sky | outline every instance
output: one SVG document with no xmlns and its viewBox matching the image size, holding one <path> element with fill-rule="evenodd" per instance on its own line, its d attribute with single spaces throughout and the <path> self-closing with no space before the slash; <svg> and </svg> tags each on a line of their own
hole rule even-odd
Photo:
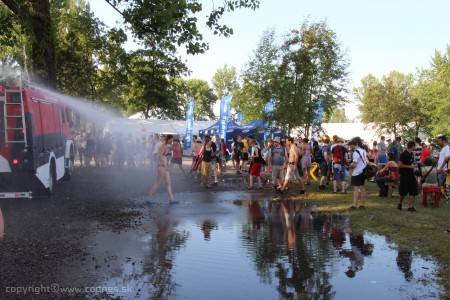
<svg viewBox="0 0 450 300">
<path fill-rule="evenodd" d="M 349 72 L 350 79 L 349 90 L 356 86 L 360 86 L 361 79 L 370 73 L 379 78 L 394 70 L 406 73 L 414 73 L 421 68 L 429 68 L 431 59 L 436 50 L 443 53 L 450 42 L 450 0 L 430 0 L 426 1 L 412 0 L 261 0 L 260 8 L 254 11 L 245 9 L 241 9 L 227 15 L 222 19 L 223 23 L 233 28 L 234 34 L 228 38 L 213 35 L 202 22 L 199 27 L 210 47 L 207 53 L 192 57 L 180 52 L 181 57 L 187 60 L 187 65 L 192 72 L 190 78 L 202 79 L 211 83 L 211 78 L 217 70 L 225 65 L 236 68 L 239 73 L 253 54 L 264 30 L 274 27 L 281 43 L 282 35 L 292 29 L 298 28 L 307 17 L 311 21 L 326 21 L 330 29 L 335 32 L 350 61 Z M 97 17 L 109 26 L 113 26 L 120 17 L 104 0 L 90 0 L 92 10 Z M 205 20 L 200 17 L 212 8 L 213 3 L 220 4 L 223 0 L 201 0 L 204 5 L 204 13 L 199 14 L 199 21 Z M 355 118 L 359 113 L 355 104 L 346 105 L 347 118 Z M 348 99 L 353 102 L 353 96 L 348 94 Z"/>
</svg>

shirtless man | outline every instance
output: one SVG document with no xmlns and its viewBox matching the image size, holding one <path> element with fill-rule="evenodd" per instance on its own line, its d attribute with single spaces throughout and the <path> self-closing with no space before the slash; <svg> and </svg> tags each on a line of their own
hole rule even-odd
<svg viewBox="0 0 450 300">
<path fill-rule="evenodd" d="M 299 183 L 301 187 L 300 193 L 301 195 L 306 194 L 305 187 L 303 180 L 299 173 L 297 165 L 299 157 L 300 150 L 294 143 L 293 138 L 289 137 L 286 139 L 286 143 L 289 150 L 288 161 L 285 180 L 281 189 L 278 189 L 278 193 L 286 193 L 286 189 L 290 178 L 296 178 Z"/>
</svg>

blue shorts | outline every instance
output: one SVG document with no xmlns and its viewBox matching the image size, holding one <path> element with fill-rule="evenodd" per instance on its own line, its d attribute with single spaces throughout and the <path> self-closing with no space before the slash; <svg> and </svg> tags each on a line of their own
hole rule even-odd
<svg viewBox="0 0 450 300">
<path fill-rule="evenodd" d="M 337 181 L 339 177 L 342 180 L 340 181 L 345 181 L 346 176 L 345 167 L 338 163 L 337 164 L 333 164 L 333 180 Z"/>
</svg>

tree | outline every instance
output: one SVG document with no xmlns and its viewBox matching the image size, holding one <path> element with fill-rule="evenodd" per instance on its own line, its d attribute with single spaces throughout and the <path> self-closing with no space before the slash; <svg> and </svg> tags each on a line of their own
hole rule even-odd
<svg viewBox="0 0 450 300">
<path fill-rule="evenodd" d="M 276 43 L 275 38 L 275 28 L 269 28 L 264 31 L 260 40 L 250 59 L 246 64 L 241 76 L 242 80 L 242 88 L 239 90 L 234 98 L 234 106 L 237 111 L 243 112 L 247 120 L 266 120 L 269 116 L 265 116 L 265 105 L 268 101 L 276 96 L 274 84 L 278 75 L 279 61 L 279 47 Z"/>
<path fill-rule="evenodd" d="M 52 88 L 56 87 L 56 76 L 55 53 L 54 34 L 51 22 L 50 13 L 50 5 L 49 0 L 26 0 L 20 1 L 6 0 L 1 1 L 10 9 L 14 16 L 16 24 L 20 24 L 22 31 L 30 41 L 31 46 L 32 78 L 34 81 Z"/>
<path fill-rule="evenodd" d="M 417 136 L 419 130 L 421 126 L 421 115 L 417 99 L 411 92 L 414 88 L 414 78 L 412 74 L 404 74 L 393 70 L 388 76 L 384 76 L 379 80 L 370 74 L 361 80 L 362 86 L 354 89 L 354 94 L 356 98 L 360 103 L 359 108 L 361 112 L 361 119 L 363 123 L 374 123 L 374 127 L 379 133 L 410 136 Z"/>
<path fill-rule="evenodd" d="M 323 118 L 323 122 L 326 123 L 345 123 L 350 122 L 345 113 L 345 110 L 341 108 L 335 107 L 333 108 L 332 108 L 329 114 L 325 114 Z"/>
<path fill-rule="evenodd" d="M 450 122 L 448 118 L 450 110 L 450 46 L 447 46 L 446 52 L 443 53 L 436 51 L 434 56 L 431 61 L 431 65 L 429 69 L 421 69 L 418 76 L 418 82 L 414 90 L 414 94 L 420 103 L 420 110 L 422 113 L 425 120 L 424 123 L 424 128 L 429 135 L 436 136 L 442 134 L 450 135 Z"/>
<path fill-rule="evenodd" d="M 292 30 L 287 36 L 282 47 L 282 61 L 280 66 L 277 85 L 279 89 L 278 94 L 278 100 L 274 116 L 281 124 L 285 124 L 288 133 L 294 128 L 300 128 L 304 135 L 308 137 L 314 122 L 320 124 L 320 120 L 316 120 L 316 112 L 321 104 L 325 113 L 329 113 L 331 109 L 346 102 L 343 94 L 347 91 L 346 86 L 348 82 L 348 69 L 349 62 L 336 37 L 335 33 L 329 28 L 325 22 L 311 23 L 307 20 L 297 29 Z"/>
<path fill-rule="evenodd" d="M 202 12 L 203 8 L 202 4 L 198 1 L 174 0 L 153 0 L 149 1 L 129 0 L 105 0 L 123 15 L 124 20 L 129 24 L 135 37 L 139 39 L 146 39 L 150 35 L 155 42 L 166 47 L 171 51 L 175 50 L 179 46 L 184 45 L 188 54 L 195 54 L 204 53 L 208 48 L 208 44 L 203 41 L 203 37 L 198 30 L 196 14 Z M 218 5 L 208 16 L 206 25 L 214 31 L 214 34 L 220 34 L 226 36 L 233 34 L 233 30 L 225 25 L 221 25 L 219 22 L 222 16 L 227 12 L 231 12 L 236 9 L 243 8 L 255 9 L 259 7 L 259 0 L 224 0 L 222 6 Z M 118 9 L 120 5 L 126 3 L 126 6 L 122 12 Z"/>
<path fill-rule="evenodd" d="M 226 95 L 233 94 L 239 87 L 237 80 L 235 67 L 227 68 L 229 67 L 225 64 L 223 68 L 217 69 L 212 79 L 212 85 L 214 90 L 216 94 L 219 99 Z"/>
<path fill-rule="evenodd" d="M 56 38 L 57 80 L 58 88 L 62 91 L 69 94 L 93 99 L 97 99 L 97 89 L 99 78 L 99 54 L 106 46 L 106 35 L 103 23 L 93 15 L 88 4 L 83 0 L 72 1 L 60 0 L 52 1 L 52 17 L 56 33 Z"/>
<path fill-rule="evenodd" d="M 216 118 L 213 109 L 214 105 L 217 100 L 217 97 L 206 81 L 198 79 L 192 79 L 186 80 L 179 78 L 181 79 L 176 79 L 177 87 L 177 98 L 178 100 L 179 114 L 174 118 L 179 119 L 184 119 L 186 115 L 186 110 L 187 106 L 190 101 L 194 100 L 194 120 L 213 120 Z"/>
</svg>

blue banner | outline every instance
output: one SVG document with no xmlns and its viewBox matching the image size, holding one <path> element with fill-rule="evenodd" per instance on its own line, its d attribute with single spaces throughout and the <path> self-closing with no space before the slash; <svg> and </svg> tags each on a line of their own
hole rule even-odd
<svg viewBox="0 0 450 300">
<path fill-rule="evenodd" d="M 275 99 L 271 98 L 266 104 L 265 107 L 265 111 L 266 115 L 270 118 L 272 118 L 272 114 L 274 110 L 275 104 Z M 270 124 L 268 123 L 265 124 L 264 139 L 265 140 L 267 140 L 269 133 L 268 129 L 273 127 L 273 123 L 271 120 Z M 273 135 L 272 133 L 272 137 L 273 139 Z"/>
<path fill-rule="evenodd" d="M 184 147 L 185 150 L 190 149 L 192 145 L 192 133 L 193 129 L 194 113 L 194 101 L 191 101 L 188 105 L 186 113 L 186 131 Z"/>
<path fill-rule="evenodd" d="M 244 118 L 244 113 L 240 112 L 237 114 L 237 119 L 236 123 L 240 125 L 242 125 L 242 122 Z"/>
<path fill-rule="evenodd" d="M 232 96 L 233 95 L 227 95 L 229 96 L 224 96 L 221 100 L 220 105 L 220 109 L 219 130 L 219 134 L 220 138 L 223 138 L 226 142 L 226 134 L 227 130 L 229 113 L 231 104 Z"/>
</svg>

